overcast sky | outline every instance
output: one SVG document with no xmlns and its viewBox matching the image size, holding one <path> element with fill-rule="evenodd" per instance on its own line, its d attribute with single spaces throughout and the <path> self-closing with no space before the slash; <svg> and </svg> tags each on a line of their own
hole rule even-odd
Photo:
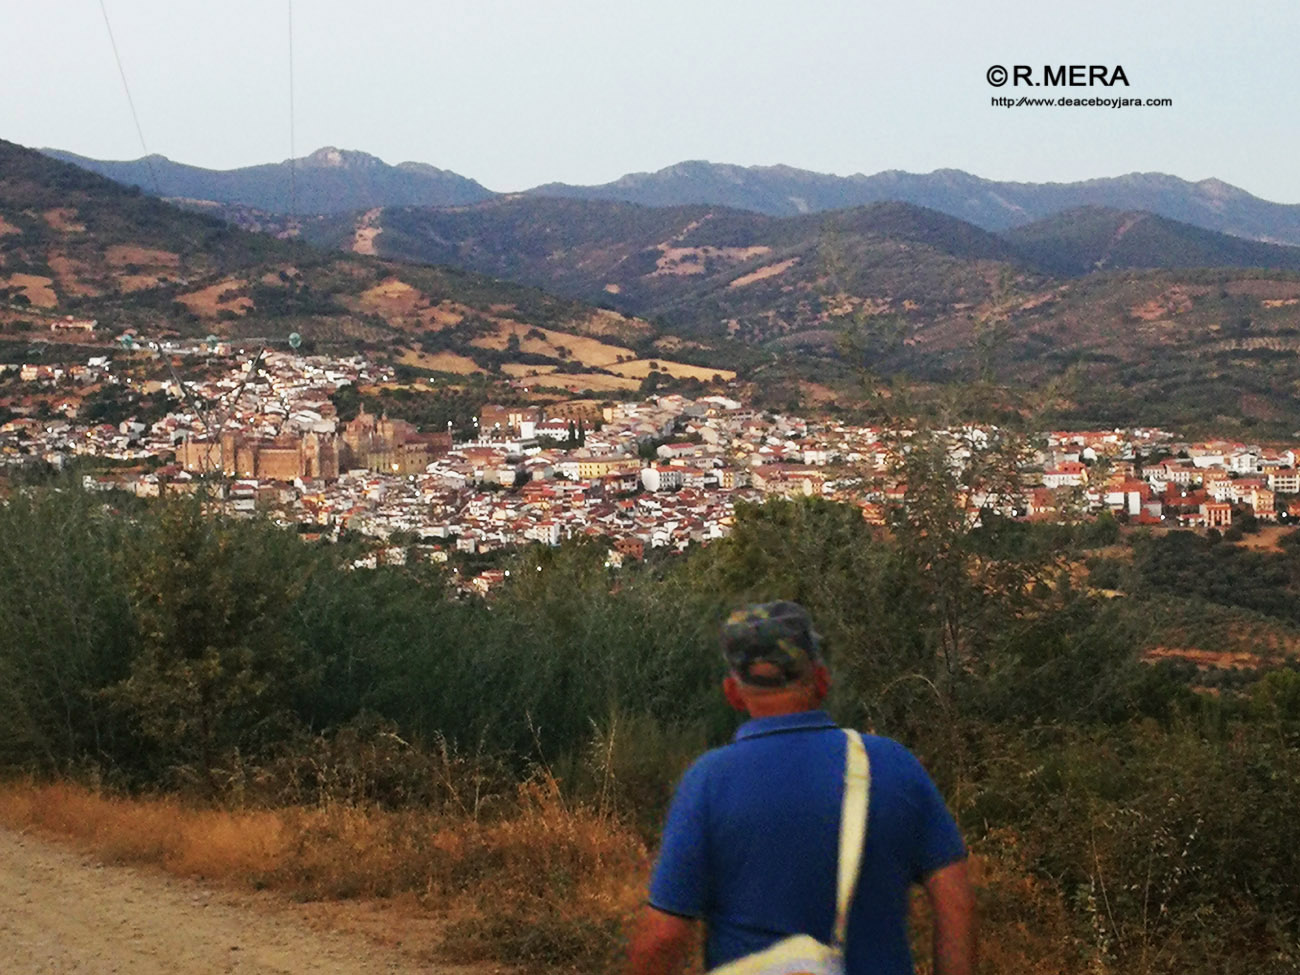
<svg viewBox="0 0 1300 975">
<path fill-rule="evenodd" d="M 1272 201 L 1300 203 L 1300 126 L 1295 125 L 1300 79 L 1298 0 L 1173 0 L 1058 2 L 1039 0 L 802 0 L 662 0 L 638 4 L 607 0 L 292 0 L 293 126 L 290 111 L 290 0 L 103 0 L 148 150 L 188 164 L 221 169 L 282 160 L 327 145 L 370 152 L 391 163 L 413 160 L 448 168 L 501 192 L 553 181 L 595 183 L 693 158 L 747 165 L 780 163 L 835 174 L 955 168 L 999 180 L 1064 181 L 1158 170 L 1194 180 L 1215 176 Z M 0 64 L 0 138 L 35 147 L 54 147 L 102 159 L 134 159 L 143 153 L 98 0 L 0 0 L 5 45 Z M 1091 64 L 1122 67 L 1129 86 L 1039 90 L 989 87 L 985 71 L 998 65 Z M 1173 98 L 1172 108 L 997 108 L 991 96 Z"/>
</svg>

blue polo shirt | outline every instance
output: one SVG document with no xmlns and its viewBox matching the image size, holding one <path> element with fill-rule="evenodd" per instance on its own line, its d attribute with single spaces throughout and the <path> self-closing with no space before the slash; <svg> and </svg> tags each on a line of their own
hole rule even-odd
<svg viewBox="0 0 1300 975">
<path fill-rule="evenodd" d="M 663 911 L 707 921 L 706 967 L 711 968 L 764 948 L 785 937 L 803 932 L 829 944 L 834 922 L 839 825 L 847 744 L 844 734 L 823 711 L 748 720 L 730 744 L 703 754 L 684 775 L 670 808 L 659 857 L 650 884 L 650 904 Z M 955 824 L 930 776 L 907 749 L 891 739 L 863 734 L 871 775 L 867 833 L 858 886 L 851 906 L 846 945 L 847 974 L 911 975 L 913 970 L 907 936 L 909 888 L 935 870 L 966 857 L 966 851 Z"/>
</svg>

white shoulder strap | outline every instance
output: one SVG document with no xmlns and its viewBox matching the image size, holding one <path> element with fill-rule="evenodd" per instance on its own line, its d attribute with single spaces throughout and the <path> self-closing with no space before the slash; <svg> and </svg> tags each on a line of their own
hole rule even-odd
<svg viewBox="0 0 1300 975">
<path fill-rule="evenodd" d="M 842 948 L 845 942 L 849 909 L 859 876 L 862 853 L 865 846 L 870 787 L 870 773 L 868 757 L 861 736 L 855 731 L 843 729 L 847 738 L 845 782 L 841 813 L 837 878 L 837 906 L 834 939 L 835 944 Z"/>
</svg>

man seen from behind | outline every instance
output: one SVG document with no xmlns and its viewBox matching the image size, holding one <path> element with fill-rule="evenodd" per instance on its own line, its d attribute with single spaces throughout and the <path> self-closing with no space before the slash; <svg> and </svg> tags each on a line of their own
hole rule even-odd
<svg viewBox="0 0 1300 975">
<path fill-rule="evenodd" d="M 722 629 L 723 654 L 729 669 L 722 688 L 731 706 L 750 715 L 729 745 L 707 752 L 685 773 L 672 803 L 645 907 L 630 944 L 628 975 L 665 975 L 679 968 L 693 940 L 697 922 L 704 922 L 706 970 L 760 951 L 787 937 L 806 933 L 824 944 L 832 943 L 847 737 L 821 708 L 831 680 L 809 615 L 795 602 L 777 602 L 747 606 L 730 615 Z M 973 896 L 968 878 L 965 846 L 938 790 L 916 758 L 897 741 L 862 734 L 869 766 L 866 836 L 844 940 L 845 975 L 911 975 L 913 969 L 907 933 L 910 888 L 922 885 L 932 908 L 935 975 L 970 975 L 974 970 Z"/>
</svg>

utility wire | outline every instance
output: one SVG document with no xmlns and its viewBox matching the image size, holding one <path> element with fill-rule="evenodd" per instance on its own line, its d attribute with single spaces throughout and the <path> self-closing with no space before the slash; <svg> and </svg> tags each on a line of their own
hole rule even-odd
<svg viewBox="0 0 1300 975">
<path fill-rule="evenodd" d="M 162 196 L 153 163 L 146 145 L 140 121 L 129 87 L 126 76 L 112 30 L 104 0 L 99 0 L 99 3 L 115 60 L 124 89 L 130 110 L 144 155 L 143 157 L 149 172 L 155 196 Z"/>
<path fill-rule="evenodd" d="M 292 0 L 287 0 L 289 21 L 288 28 L 289 102 L 290 156 L 289 162 L 290 168 L 290 219 L 296 216 L 297 209 L 296 202 L 296 165 L 294 85 L 293 17 L 293 5 Z"/>
</svg>

